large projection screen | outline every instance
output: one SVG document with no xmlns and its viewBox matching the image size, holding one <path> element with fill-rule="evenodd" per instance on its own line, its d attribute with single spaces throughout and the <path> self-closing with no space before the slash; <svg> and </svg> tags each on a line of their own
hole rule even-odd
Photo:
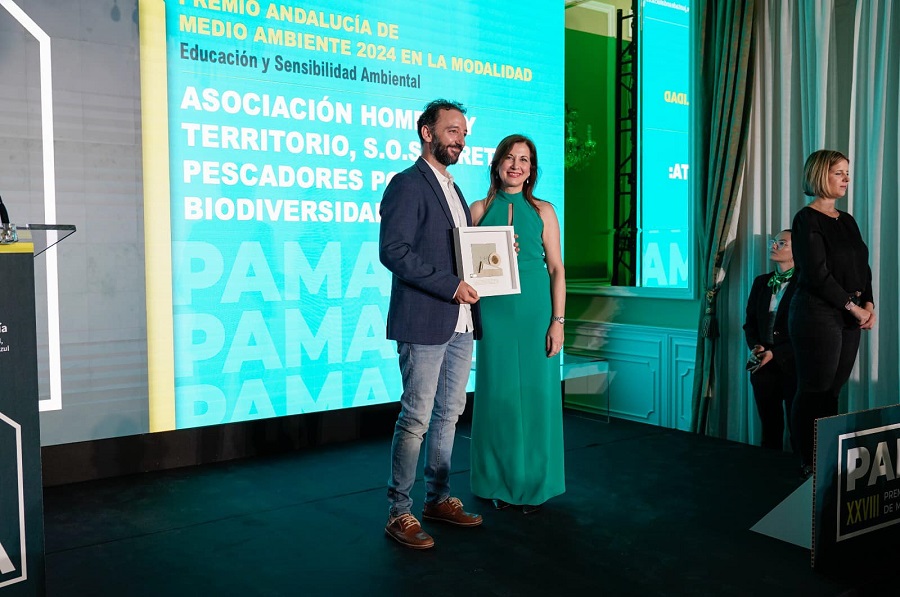
<svg viewBox="0 0 900 597">
<path fill-rule="evenodd" d="M 691 0 L 642 0 L 640 16 L 641 21 L 640 50 L 640 199 L 640 247 L 639 278 L 641 287 L 680 289 L 689 288 L 692 244 L 689 184 L 690 166 L 690 72 Z"/>
<path fill-rule="evenodd" d="M 563 221 L 563 4 L 533 1 L 512 7 L 501 3 L 396 1 L 260 2 L 249 0 L 140 0 L 140 40 L 150 431 L 160 431 L 384 403 L 399 399 L 400 383 L 394 344 L 384 338 L 391 277 L 378 260 L 378 206 L 390 176 L 411 165 L 420 152 L 415 122 L 427 100 L 446 97 L 466 105 L 469 133 L 466 152 L 450 171 L 469 203 L 485 195 L 492 149 L 506 134 L 523 133 L 533 138 L 540 154 L 541 177 L 536 195 L 553 203 Z"/>
</svg>

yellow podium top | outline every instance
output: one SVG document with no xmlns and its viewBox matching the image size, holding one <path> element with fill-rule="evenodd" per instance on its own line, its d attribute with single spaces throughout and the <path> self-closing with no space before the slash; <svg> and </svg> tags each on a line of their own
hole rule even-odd
<svg viewBox="0 0 900 597">
<path fill-rule="evenodd" d="M 34 246 L 32 242 L 15 242 L 17 243 L 5 244 L 0 244 L 0 254 L 17 254 L 26 253 L 30 254 L 34 252 Z"/>
</svg>

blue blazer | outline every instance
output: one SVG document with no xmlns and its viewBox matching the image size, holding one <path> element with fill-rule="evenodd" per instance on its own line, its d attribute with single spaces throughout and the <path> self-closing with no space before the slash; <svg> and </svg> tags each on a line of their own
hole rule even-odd
<svg viewBox="0 0 900 597">
<path fill-rule="evenodd" d="M 412 166 L 394 176 L 385 190 L 380 208 L 380 261 L 392 274 L 392 287 L 387 323 L 387 339 L 418 344 L 435 345 L 448 342 L 455 330 L 459 314 L 459 305 L 452 300 L 461 281 L 456 271 L 453 233 L 454 223 L 444 192 L 429 164 L 421 156 Z M 480 308 L 477 302 L 472 308 L 475 340 L 481 337 Z M 466 225 L 472 226 L 471 216 L 460 189 L 456 187 L 466 218 Z"/>
</svg>

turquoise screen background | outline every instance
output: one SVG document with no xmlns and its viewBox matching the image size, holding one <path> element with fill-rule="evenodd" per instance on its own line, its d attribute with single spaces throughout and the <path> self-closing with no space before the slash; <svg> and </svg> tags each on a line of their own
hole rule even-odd
<svg viewBox="0 0 900 597">
<path fill-rule="evenodd" d="M 689 202 L 690 148 L 689 135 L 691 2 L 687 0 L 643 0 L 641 8 L 640 145 L 640 256 L 640 285 L 645 287 L 688 288 L 690 250 L 690 215 Z"/>
<path fill-rule="evenodd" d="M 442 97 L 460 101 L 468 108 L 469 134 L 466 153 L 450 170 L 470 204 L 487 193 L 489 161 L 500 138 L 515 132 L 532 136 L 539 150 L 541 174 L 537 195 L 554 203 L 563 222 L 563 3 L 529 2 L 515 6 L 471 1 L 433 5 L 405 0 L 383 3 L 356 1 L 283 3 L 167 1 L 166 7 L 170 159 L 176 426 L 182 428 L 398 401 L 401 390 L 394 343 L 384 338 L 391 277 L 378 260 L 378 205 L 390 176 L 411 165 L 420 152 L 415 122 L 425 102 Z"/>
</svg>

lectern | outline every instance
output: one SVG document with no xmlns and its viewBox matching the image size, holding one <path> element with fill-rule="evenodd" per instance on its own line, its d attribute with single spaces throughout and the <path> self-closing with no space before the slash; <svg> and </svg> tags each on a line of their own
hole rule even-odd
<svg viewBox="0 0 900 597">
<path fill-rule="evenodd" d="M 73 225 L 0 224 L 0 597 L 44 594 L 44 542 L 40 442 L 34 262 L 36 257 L 75 231 Z"/>
</svg>

